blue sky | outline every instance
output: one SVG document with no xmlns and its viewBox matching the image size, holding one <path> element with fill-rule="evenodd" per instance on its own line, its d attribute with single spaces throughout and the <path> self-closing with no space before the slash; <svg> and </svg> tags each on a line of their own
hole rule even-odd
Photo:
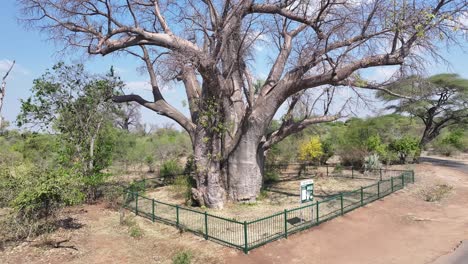
<svg viewBox="0 0 468 264">
<path fill-rule="evenodd" d="M 17 21 L 19 10 L 14 0 L 3 0 L 0 12 L 0 27 L 3 37 L 0 43 L 0 73 L 2 77 L 10 62 L 16 59 L 16 65 L 7 81 L 7 87 L 2 116 L 10 121 L 14 121 L 20 109 L 20 99 L 28 98 L 33 80 L 43 74 L 47 68 L 51 67 L 57 62 L 63 60 L 68 63 L 79 62 L 84 62 L 90 72 L 104 73 L 113 65 L 118 73 L 127 84 L 128 91 L 137 93 L 151 100 L 151 92 L 145 88 L 147 81 L 147 77 L 138 73 L 136 69 L 140 64 L 135 58 L 110 56 L 103 57 L 97 56 L 83 59 L 83 53 L 67 54 L 65 59 L 58 52 L 62 47 L 47 40 L 47 35 L 26 28 Z M 448 51 L 442 46 L 442 54 L 451 65 L 433 64 L 427 67 L 428 75 L 443 72 L 452 72 L 457 73 L 468 79 L 468 44 L 463 49 L 454 46 Z M 187 109 L 183 107 L 182 101 L 186 98 L 182 87 L 175 85 L 173 87 L 165 89 L 163 93 L 167 101 L 183 111 L 184 113 L 188 113 Z M 257 48 L 257 58 L 259 58 L 255 64 L 259 76 L 265 76 L 268 70 L 266 60 L 268 49 Z M 170 121 L 169 119 L 159 116 L 148 110 L 142 110 L 143 121 L 149 124 L 162 124 Z M 382 68 L 369 71 L 368 74 L 375 79 L 385 77 L 389 70 Z M 374 114 L 374 110 L 364 110 L 357 114 L 362 116 Z"/>
</svg>

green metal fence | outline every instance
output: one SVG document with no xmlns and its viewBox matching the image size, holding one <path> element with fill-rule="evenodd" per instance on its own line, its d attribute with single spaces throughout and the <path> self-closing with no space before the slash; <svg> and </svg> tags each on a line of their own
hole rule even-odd
<svg viewBox="0 0 468 264">
<path fill-rule="evenodd" d="M 324 200 L 287 210 L 265 217 L 249 221 L 239 221 L 218 216 L 176 205 L 166 203 L 145 197 L 138 192 L 155 183 L 155 179 L 147 179 L 136 182 L 125 190 L 124 206 L 138 215 L 153 221 L 160 221 L 194 233 L 214 241 L 240 249 L 246 253 L 255 248 L 280 238 L 286 238 L 291 234 L 312 227 L 372 202 L 403 188 L 409 183 L 414 183 L 414 171 L 394 171 L 384 170 L 385 175 L 396 175 L 380 180 L 374 184 L 349 192 L 344 192 Z"/>
</svg>

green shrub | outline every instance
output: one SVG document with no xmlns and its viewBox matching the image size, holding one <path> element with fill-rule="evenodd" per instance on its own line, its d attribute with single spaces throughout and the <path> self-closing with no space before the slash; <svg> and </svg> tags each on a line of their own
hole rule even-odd
<svg viewBox="0 0 468 264">
<path fill-rule="evenodd" d="M 271 168 L 264 172 L 264 183 L 269 184 L 277 182 L 280 178 L 280 173 L 275 169 L 271 169 Z"/>
<path fill-rule="evenodd" d="M 142 229 L 137 225 L 136 225 L 129 227 L 129 233 L 132 238 L 134 238 L 138 239 L 142 237 L 143 237 L 144 233 Z"/>
<path fill-rule="evenodd" d="M 398 154 L 400 161 L 400 163 L 404 164 L 408 161 L 408 157 L 413 156 L 418 152 L 419 148 L 419 140 L 413 137 L 407 136 L 394 140 L 390 143 L 389 148 L 392 152 L 393 151 Z"/>
<path fill-rule="evenodd" d="M 188 264 L 192 263 L 193 256 L 191 252 L 192 251 L 185 250 L 184 251 L 180 251 L 175 254 L 172 259 L 172 263 L 175 264 Z"/>
<path fill-rule="evenodd" d="M 179 163 L 175 160 L 168 160 L 163 163 L 160 170 L 160 177 L 162 177 L 163 178 L 165 183 L 168 184 L 172 183 L 174 180 L 176 175 L 179 175 L 183 173 L 183 169 Z"/>
</svg>

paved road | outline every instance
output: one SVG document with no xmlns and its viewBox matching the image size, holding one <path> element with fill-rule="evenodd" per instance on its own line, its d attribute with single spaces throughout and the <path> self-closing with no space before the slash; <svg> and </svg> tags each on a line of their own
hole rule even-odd
<svg viewBox="0 0 468 264">
<path fill-rule="evenodd" d="M 468 263 L 468 240 L 464 240 L 466 241 L 462 241 L 460 245 L 452 252 L 446 255 L 442 256 L 435 261 L 430 264 L 464 264 Z"/>
<path fill-rule="evenodd" d="M 435 261 L 429 264 L 468 264 L 468 240 L 463 240 L 460 244 L 454 251 L 446 255 L 440 257 Z M 468 174 L 468 164 L 458 161 L 442 159 L 443 158 L 425 157 L 421 157 L 421 162 L 426 162 L 441 166 L 449 167 L 463 172 Z"/>
<path fill-rule="evenodd" d="M 426 162 L 431 163 L 435 165 L 448 167 L 451 168 L 456 169 L 465 173 L 468 173 L 468 164 L 461 162 L 462 161 L 449 160 L 441 158 L 429 157 L 421 157 L 421 162 Z"/>
</svg>

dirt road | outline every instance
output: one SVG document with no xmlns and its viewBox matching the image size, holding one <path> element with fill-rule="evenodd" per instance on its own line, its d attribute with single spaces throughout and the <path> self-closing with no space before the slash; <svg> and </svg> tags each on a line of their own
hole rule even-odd
<svg viewBox="0 0 468 264">
<path fill-rule="evenodd" d="M 459 245 L 461 241 L 468 238 L 468 174 L 459 169 L 448 166 L 436 166 L 426 162 L 416 167 L 417 183 L 407 189 L 398 192 L 372 204 L 309 230 L 272 243 L 253 251 L 247 255 L 239 253 L 227 260 L 228 263 L 240 264 L 259 263 L 311 263 L 318 264 L 322 263 L 331 264 L 336 263 L 359 264 L 370 263 L 375 264 L 400 263 L 431 263 L 452 252 Z M 447 184 L 454 187 L 451 193 L 445 198 L 438 202 L 426 202 L 421 197 L 421 191 L 437 184 Z"/>
</svg>

